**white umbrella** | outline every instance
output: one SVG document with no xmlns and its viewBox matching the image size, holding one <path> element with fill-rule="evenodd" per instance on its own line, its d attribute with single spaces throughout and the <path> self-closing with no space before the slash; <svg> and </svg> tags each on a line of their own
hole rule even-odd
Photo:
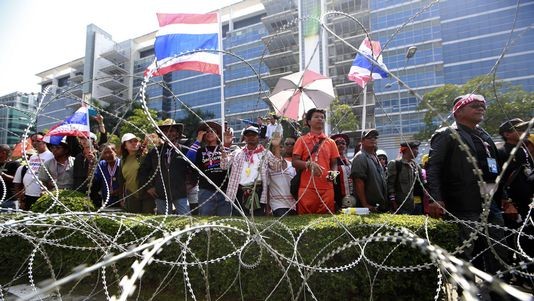
<svg viewBox="0 0 534 301">
<path fill-rule="evenodd" d="M 284 116 L 296 120 L 300 120 L 303 114 L 312 108 L 322 108 L 326 109 L 334 99 L 335 95 L 331 79 L 315 72 L 309 70 L 305 70 L 300 72 L 294 73 L 280 78 L 269 98 L 275 109 L 278 115 Z"/>
</svg>

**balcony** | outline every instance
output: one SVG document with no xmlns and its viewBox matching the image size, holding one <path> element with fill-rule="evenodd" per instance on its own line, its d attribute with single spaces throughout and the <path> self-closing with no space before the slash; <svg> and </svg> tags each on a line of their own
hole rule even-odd
<svg viewBox="0 0 534 301">
<path fill-rule="evenodd" d="M 295 33 L 291 30 L 287 30 L 282 32 L 275 34 L 268 35 L 264 37 L 262 37 L 262 41 L 266 46 L 271 53 L 277 52 L 291 48 L 297 45 L 297 41 L 295 37 Z"/>
<path fill-rule="evenodd" d="M 124 79 L 123 78 L 117 79 L 114 77 L 106 77 L 108 78 L 104 78 L 99 82 L 100 86 L 104 87 L 113 91 L 124 90 L 125 90 L 129 87 L 123 83 Z"/>
<path fill-rule="evenodd" d="M 295 54 L 293 51 L 289 50 L 283 52 L 271 54 L 265 56 L 264 59 L 265 64 L 272 70 L 273 69 L 280 68 L 285 66 L 289 67 L 291 65 L 298 65 L 298 54 Z"/>
<path fill-rule="evenodd" d="M 266 28 L 270 32 L 274 32 L 285 26 L 291 22 L 298 18 L 298 14 L 297 5 L 295 1 L 280 0 L 276 0 L 272 1 L 265 0 L 261 2 L 264 6 L 267 16 L 262 18 L 262 22 Z"/>
<path fill-rule="evenodd" d="M 123 68 L 125 66 L 122 64 L 118 65 L 112 64 L 110 65 L 109 65 L 100 69 L 103 73 L 113 76 L 118 75 L 125 75 L 129 73 Z"/>
<path fill-rule="evenodd" d="M 80 98 L 82 97 L 83 93 L 82 86 L 84 85 L 78 84 L 73 84 L 75 85 L 70 85 L 68 89 L 64 92 L 72 94 L 77 97 Z"/>
<path fill-rule="evenodd" d="M 98 98 L 100 99 L 99 100 L 103 101 L 109 104 L 116 102 L 122 102 L 126 101 L 126 98 L 124 97 L 124 93 L 111 93 Z"/>
<path fill-rule="evenodd" d="M 81 83 L 83 80 L 83 72 L 71 72 L 69 79 L 71 83 Z"/>
<path fill-rule="evenodd" d="M 111 49 L 107 51 L 100 54 L 100 56 L 115 64 L 120 64 L 128 61 L 129 59 L 124 49 L 118 49 L 120 48 L 116 46 Z"/>
</svg>

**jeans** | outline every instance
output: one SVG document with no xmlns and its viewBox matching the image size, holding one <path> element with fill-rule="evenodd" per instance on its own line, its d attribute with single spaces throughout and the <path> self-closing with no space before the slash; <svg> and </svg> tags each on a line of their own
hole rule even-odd
<svg viewBox="0 0 534 301">
<path fill-rule="evenodd" d="M 295 210 L 288 208 L 279 208 L 277 209 L 272 211 L 273 216 L 278 217 L 294 215 L 297 215 L 297 213 Z"/>
<path fill-rule="evenodd" d="M 175 200 L 169 201 L 161 199 L 155 199 L 156 207 L 156 214 L 160 215 L 167 214 L 173 214 L 172 207 L 174 204 L 175 209 L 174 213 L 178 215 L 190 215 L 190 210 L 189 203 L 187 197 L 182 197 L 184 198 L 179 198 Z"/>
<path fill-rule="evenodd" d="M 19 208 L 19 204 L 18 200 L 14 201 L 15 200 L 4 200 L 2 203 L 1 201 L 0 208 L 4 209 L 0 211 L 9 211 L 6 209 L 10 208 L 16 210 L 20 209 Z"/>
<path fill-rule="evenodd" d="M 488 273 L 493 274 L 502 268 L 501 263 L 497 260 L 492 252 L 488 249 L 487 240 L 483 233 L 479 233 L 477 238 L 469 247 L 465 248 L 463 254 L 459 255 L 463 259 L 469 261 L 476 267 Z M 460 220 L 480 222 L 480 213 L 476 212 L 458 212 L 453 214 Z M 475 227 L 475 225 L 470 223 L 469 225 L 459 224 L 459 238 L 462 243 L 469 238 L 471 233 L 475 231 L 470 227 Z M 506 243 L 504 230 L 492 227 L 489 227 L 489 233 L 490 237 L 505 245 Z M 504 224 L 503 218 L 501 212 L 497 213 L 490 209 L 490 212 L 488 218 L 488 222 L 494 225 L 503 226 Z M 502 246 L 492 241 L 492 243 L 498 255 L 506 262 L 509 256 L 509 255 L 507 250 Z"/>
<path fill-rule="evenodd" d="M 206 189 L 200 188 L 198 194 L 199 211 L 199 215 L 204 216 L 210 216 L 214 215 L 221 216 L 231 216 L 232 210 L 232 203 L 228 202 L 223 195 L 219 192 Z"/>
</svg>

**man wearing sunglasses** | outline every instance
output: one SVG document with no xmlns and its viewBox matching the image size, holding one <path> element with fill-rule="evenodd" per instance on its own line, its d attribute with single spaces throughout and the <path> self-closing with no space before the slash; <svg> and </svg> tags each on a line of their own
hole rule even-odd
<svg viewBox="0 0 534 301">
<path fill-rule="evenodd" d="M 496 147 L 489 134 L 480 127 L 479 123 L 483 121 L 486 111 L 486 101 L 482 95 L 468 94 L 457 97 L 454 101 L 452 112 L 455 119 L 455 123 L 437 130 L 432 137 L 427 172 L 430 193 L 433 201 L 429 206 L 429 212 L 432 217 L 441 217 L 446 209 L 448 219 L 454 216 L 459 219 L 471 223 L 460 223 L 459 230 L 459 237 L 462 244 L 466 241 L 475 230 L 476 224 L 472 222 L 481 222 L 482 210 L 485 197 L 494 192 L 489 209 L 488 223 L 499 226 L 503 226 L 503 218 L 496 201 L 500 203 L 501 197 L 500 189 L 495 186 L 495 181 L 501 170 L 502 165 Z M 499 269 L 499 263 L 487 245 L 487 238 L 480 232 L 474 242 L 467 244 L 462 255 L 465 260 L 471 261 L 478 268 L 493 274 Z M 498 243 L 507 243 L 503 239 L 504 235 L 503 231 L 494 227 L 489 227 L 489 235 L 498 242 L 494 246 L 501 258 L 505 259 Z M 484 180 L 484 186 L 479 181 Z"/>
</svg>

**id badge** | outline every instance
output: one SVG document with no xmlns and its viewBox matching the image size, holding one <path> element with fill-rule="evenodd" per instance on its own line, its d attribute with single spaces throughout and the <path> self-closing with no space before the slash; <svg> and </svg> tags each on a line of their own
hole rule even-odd
<svg viewBox="0 0 534 301">
<path fill-rule="evenodd" d="M 498 171 L 496 159 L 492 158 L 487 158 L 488 167 L 490 172 L 494 174 L 498 174 Z"/>
</svg>

